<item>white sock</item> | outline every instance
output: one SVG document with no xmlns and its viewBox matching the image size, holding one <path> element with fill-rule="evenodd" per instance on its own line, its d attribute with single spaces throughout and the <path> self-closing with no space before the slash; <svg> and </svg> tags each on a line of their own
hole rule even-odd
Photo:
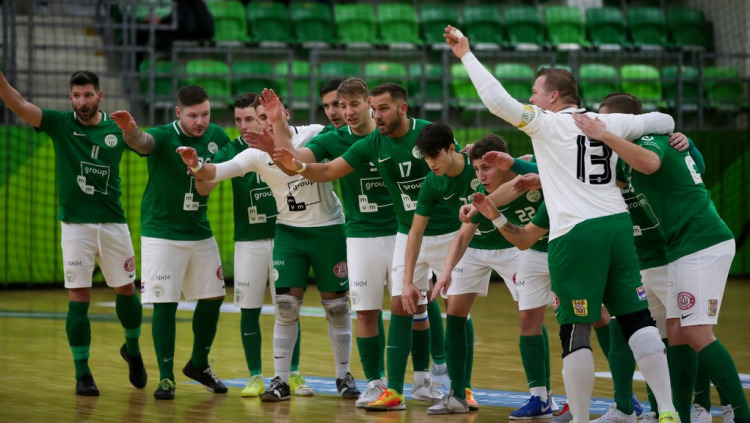
<svg viewBox="0 0 750 423">
<path fill-rule="evenodd" d="M 647 326 L 636 331 L 629 339 L 629 344 L 633 353 L 639 368 L 650 387 L 658 403 L 660 413 L 665 411 L 676 412 L 672 400 L 670 379 L 665 348 L 657 328 L 653 326 Z"/>
<path fill-rule="evenodd" d="M 594 368 L 593 355 L 590 349 L 584 348 L 576 351 L 563 358 L 563 371 L 562 371 L 567 400 L 573 419 L 573 423 L 588 423 L 590 420 L 590 401 L 593 389 L 595 376 Z"/>
<path fill-rule="evenodd" d="M 349 371 L 350 367 L 350 361 L 352 345 L 352 326 L 351 319 L 347 319 L 345 325 L 341 327 L 335 327 L 328 323 L 328 332 L 330 341 L 332 346 L 335 363 L 336 379 L 343 379 Z"/>
<path fill-rule="evenodd" d="M 414 385 L 416 386 L 420 386 L 428 384 L 429 378 L 429 372 L 423 371 L 415 371 L 414 374 Z"/>
<path fill-rule="evenodd" d="M 546 402 L 547 400 L 547 393 L 546 386 L 542 386 L 540 387 L 534 387 L 530 388 L 530 394 L 533 396 L 538 396 L 542 402 Z"/>
<path fill-rule="evenodd" d="M 273 348 L 275 375 L 279 377 L 282 382 L 289 383 L 290 367 L 291 365 L 293 349 L 297 339 L 298 324 L 286 325 L 282 325 L 276 322 L 274 326 Z"/>
</svg>

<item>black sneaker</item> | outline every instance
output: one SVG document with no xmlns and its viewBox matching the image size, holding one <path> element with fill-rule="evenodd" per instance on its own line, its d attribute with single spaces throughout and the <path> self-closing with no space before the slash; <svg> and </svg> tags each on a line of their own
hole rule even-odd
<svg viewBox="0 0 750 423">
<path fill-rule="evenodd" d="M 143 362 L 141 353 L 134 358 L 127 353 L 125 344 L 120 348 L 120 353 L 124 360 L 128 363 L 129 369 L 129 379 L 132 385 L 137 388 L 140 389 L 145 387 L 147 382 L 147 374 Z"/>
<path fill-rule="evenodd" d="M 98 389 L 91 374 L 85 374 L 77 380 L 76 389 L 76 395 L 83 396 L 99 396 L 100 394 Z"/>
<path fill-rule="evenodd" d="M 208 391 L 216 393 L 227 393 L 228 389 L 218 378 L 211 369 L 210 366 L 204 370 L 199 370 L 195 368 L 190 360 L 183 369 L 183 374 L 188 377 L 201 383 Z"/>
<path fill-rule="evenodd" d="M 273 378 L 269 386 L 266 390 L 264 394 L 260 396 L 261 401 L 268 402 L 276 402 L 288 400 L 290 399 L 291 395 L 289 384 L 281 381 L 278 376 Z"/>
<path fill-rule="evenodd" d="M 159 383 L 158 387 L 154 393 L 154 398 L 160 400 L 173 400 L 175 392 L 175 382 L 168 378 L 163 378 Z"/>
<path fill-rule="evenodd" d="M 346 376 L 342 379 L 336 379 L 336 386 L 338 391 L 344 399 L 356 399 L 360 397 L 360 392 L 357 387 L 351 373 L 347 372 Z"/>
</svg>

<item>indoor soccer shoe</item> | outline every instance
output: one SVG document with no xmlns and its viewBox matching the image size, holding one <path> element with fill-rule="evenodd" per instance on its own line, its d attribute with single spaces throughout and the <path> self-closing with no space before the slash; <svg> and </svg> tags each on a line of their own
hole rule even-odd
<svg viewBox="0 0 750 423">
<path fill-rule="evenodd" d="M 567 423 L 573 420 L 572 415 L 570 411 L 568 403 L 564 403 L 562 408 L 558 414 L 553 417 L 552 422 L 555 423 Z"/>
<path fill-rule="evenodd" d="M 478 411 L 479 407 L 478 403 L 475 398 L 471 389 L 469 388 L 465 388 L 466 398 L 468 406 L 470 411 Z"/>
<path fill-rule="evenodd" d="M 183 369 L 183 374 L 188 377 L 201 383 L 208 391 L 216 393 L 227 393 L 228 389 L 218 378 L 211 369 L 210 366 L 203 370 L 196 369 L 192 364 L 190 359 Z"/>
<path fill-rule="evenodd" d="M 675 412 L 663 412 L 659 414 L 659 423 L 680 423 L 680 419 L 679 418 Z"/>
<path fill-rule="evenodd" d="M 358 389 L 351 373 L 347 372 L 346 376 L 342 379 L 336 379 L 336 386 L 338 391 L 344 399 L 355 399 L 359 398 L 360 392 Z"/>
<path fill-rule="evenodd" d="M 100 394 L 98 389 L 91 374 L 85 374 L 77 380 L 76 387 L 76 395 L 83 396 L 99 396 Z"/>
<path fill-rule="evenodd" d="M 435 364 L 433 363 L 430 370 L 430 379 L 436 383 L 446 387 L 448 389 L 450 389 L 450 379 L 448 375 L 447 366 L 445 363 L 441 364 Z"/>
<path fill-rule="evenodd" d="M 690 414 L 690 423 L 711 423 L 712 417 L 710 413 L 705 408 L 698 404 L 693 404 Z"/>
<path fill-rule="evenodd" d="M 643 414 L 641 420 L 640 418 L 640 423 L 658 423 L 658 417 L 656 413 L 657 412 L 648 412 Z"/>
<path fill-rule="evenodd" d="M 509 419 L 513 420 L 532 419 L 541 419 L 552 418 L 553 416 L 549 400 L 542 402 L 540 396 L 531 396 L 524 406 L 510 414 Z"/>
<path fill-rule="evenodd" d="M 361 394 L 355 405 L 358 408 L 363 408 L 369 403 L 374 401 L 378 399 L 378 398 L 385 388 L 385 387 L 381 379 L 377 379 L 372 381 L 368 382 L 368 387 L 365 392 Z"/>
<path fill-rule="evenodd" d="M 637 418 L 635 412 L 629 415 L 625 414 L 616 407 L 616 403 L 612 403 L 610 408 L 605 414 L 600 417 L 596 419 L 591 421 L 591 423 L 637 423 Z"/>
<path fill-rule="evenodd" d="M 412 385 L 411 398 L 415 400 L 419 400 L 424 401 L 431 405 L 436 405 L 442 400 L 443 394 L 434 387 L 429 379 L 426 380 L 424 385 Z"/>
<path fill-rule="evenodd" d="M 147 382 L 147 375 L 141 354 L 135 357 L 130 356 L 127 352 L 125 343 L 120 349 L 120 353 L 123 359 L 128 363 L 129 369 L 129 379 L 131 384 L 135 387 L 140 389 L 146 386 Z"/>
<path fill-rule="evenodd" d="M 242 397 L 249 397 L 253 398 L 257 397 L 261 395 L 265 392 L 265 386 L 261 375 L 256 375 L 251 377 L 247 384 L 245 388 L 242 389 L 241 394 Z"/>
<path fill-rule="evenodd" d="M 548 391 L 548 399 L 550 403 L 550 407 L 554 415 L 560 411 L 560 409 L 554 398 L 554 393 L 553 395 L 552 391 Z"/>
<path fill-rule="evenodd" d="M 438 404 L 432 406 L 427 409 L 427 414 L 435 415 L 446 414 L 450 414 L 469 413 L 469 408 L 468 403 L 466 399 L 462 399 L 455 397 L 451 389 L 441 400 Z"/>
<path fill-rule="evenodd" d="M 725 405 L 723 406 L 722 407 L 722 415 L 723 423 L 734 423 L 734 408 L 730 405 Z"/>
<path fill-rule="evenodd" d="M 260 397 L 262 402 L 277 402 L 282 401 L 289 400 L 291 396 L 289 384 L 281 381 L 280 377 L 276 376 L 271 382 L 268 389 Z"/>
<path fill-rule="evenodd" d="M 291 374 L 289 380 L 289 384 L 291 391 L 294 395 L 301 396 L 314 396 L 314 390 L 306 384 L 306 382 L 303 376 L 299 374 Z"/>
<path fill-rule="evenodd" d="M 154 393 L 154 398 L 158 400 L 173 400 L 175 392 L 175 382 L 168 378 L 163 378 L 159 383 L 158 387 Z"/>
<path fill-rule="evenodd" d="M 378 398 L 365 406 L 365 410 L 370 411 L 380 411 L 401 410 L 405 410 L 405 400 L 403 395 L 392 389 L 384 389 Z"/>
</svg>

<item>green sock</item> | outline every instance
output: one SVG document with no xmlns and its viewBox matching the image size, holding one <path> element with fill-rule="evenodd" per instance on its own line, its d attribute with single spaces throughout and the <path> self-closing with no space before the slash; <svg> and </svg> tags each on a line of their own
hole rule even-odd
<svg viewBox="0 0 750 423">
<path fill-rule="evenodd" d="M 379 346 L 378 368 L 381 378 L 385 378 L 385 357 L 386 337 L 386 333 L 383 318 L 383 312 L 381 311 L 378 318 L 378 348 Z"/>
<path fill-rule="evenodd" d="M 465 378 L 465 387 L 471 389 L 471 380 L 473 368 L 474 344 L 474 329 L 473 320 L 470 316 L 467 318 L 466 327 L 467 349 L 466 363 Z"/>
<path fill-rule="evenodd" d="M 438 299 L 427 305 L 428 316 L 430 327 L 430 336 L 431 346 L 430 351 L 432 358 L 433 364 L 442 364 L 446 362 L 445 347 L 445 336 L 441 311 L 438 301 Z"/>
<path fill-rule="evenodd" d="M 377 335 L 372 337 L 357 337 L 356 340 L 359 352 L 361 364 L 366 378 L 368 382 L 373 380 L 380 379 L 381 375 L 379 370 L 378 363 L 380 357 L 379 338 Z"/>
<path fill-rule="evenodd" d="M 302 322 L 298 321 L 297 334 L 297 340 L 294 347 L 290 367 L 290 372 L 298 372 L 299 370 L 300 355 L 301 341 L 301 323 Z"/>
<path fill-rule="evenodd" d="M 262 340 L 261 331 L 259 323 L 261 308 L 245 309 L 244 307 L 241 311 L 241 320 L 240 325 L 242 342 L 247 365 L 251 376 L 262 374 L 262 363 L 261 354 Z"/>
<path fill-rule="evenodd" d="M 710 377 L 705 367 L 700 365 L 700 362 L 699 364 L 695 381 L 694 398 L 694 403 L 699 405 L 709 411 L 711 410 L 711 406 L 710 383 L 711 385 Z"/>
<path fill-rule="evenodd" d="M 66 321 L 66 331 L 69 345 L 71 349 L 75 366 L 76 380 L 80 379 L 83 375 L 91 373 L 88 362 L 91 338 L 90 322 L 88 318 L 87 313 L 89 306 L 89 302 L 80 302 L 70 301 Z"/>
<path fill-rule="evenodd" d="M 545 325 L 543 323 L 542 328 L 542 335 L 544 339 L 545 359 L 545 373 L 546 377 L 545 384 L 548 394 L 551 390 L 551 363 L 549 347 L 549 338 L 547 330 Z"/>
<path fill-rule="evenodd" d="M 633 391 L 632 386 L 636 363 L 633 354 L 623 334 L 620 326 L 616 319 L 612 319 L 609 324 L 610 328 L 611 344 L 608 359 L 613 380 L 614 390 L 614 398 L 618 410 L 629 416 L 634 412 L 632 396 L 633 398 Z"/>
<path fill-rule="evenodd" d="M 733 359 L 721 342 L 717 339 L 697 353 L 700 365 L 705 367 L 717 389 L 723 391 L 727 401 L 734 408 L 735 416 L 735 421 L 750 422 L 750 411 L 746 397 Z"/>
<path fill-rule="evenodd" d="M 210 349 L 216 334 L 221 305 L 223 301 L 223 298 L 216 300 L 198 300 L 194 313 L 192 324 L 194 339 L 191 360 L 193 366 L 199 370 L 206 370 L 209 366 L 208 357 Z"/>
<path fill-rule="evenodd" d="M 670 368 L 670 378 L 672 389 L 673 404 L 680 416 L 690 416 L 690 411 L 692 407 L 692 399 L 698 363 L 696 353 L 690 346 L 686 345 L 670 346 L 667 351 L 668 355 L 668 361 L 674 364 Z"/>
<path fill-rule="evenodd" d="M 450 341 L 446 347 L 446 353 L 448 372 L 451 382 L 451 388 L 456 397 L 465 399 L 465 390 L 467 347 L 467 319 L 459 316 L 448 315 L 446 321 L 446 335 Z"/>
<path fill-rule="evenodd" d="M 414 371 L 429 371 L 430 365 L 430 344 L 431 330 L 427 329 L 428 330 L 413 330 L 412 333 L 412 346 L 411 346 L 412 360 Z"/>
<path fill-rule="evenodd" d="M 528 336 L 521 335 L 519 341 L 519 348 L 523 365 L 527 379 L 528 388 L 544 386 L 546 379 L 544 361 L 545 357 L 544 344 L 543 346 L 544 339 L 542 335 Z"/>
<path fill-rule="evenodd" d="M 391 314 L 386 352 L 387 358 L 386 362 L 387 364 L 388 388 L 403 394 L 403 388 L 406 369 L 409 355 L 411 351 L 412 335 L 412 323 L 413 317 Z"/>
<path fill-rule="evenodd" d="M 609 324 L 605 326 L 600 328 L 595 328 L 595 333 L 599 344 L 606 359 L 609 354 L 611 338 L 610 335 L 610 329 Z"/>
<path fill-rule="evenodd" d="M 173 369 L 174 361 L 176 323 L 176 317 L 177 303 L 155 303 L 152 320 L 152 336 L 156 354 L 156 358 L 160 373 L 160 379 L 168 378 L 172 380 L 175 380 Z"/>
<path fill-rule="evenodd" d="M 142 305 L 139 296 L 135 294 L 127 296 L 116 294 L 116 313 L 121 324 L 125 331 L 125 344 L 127 353 L 132 357 L 136 357 L 140 354 L 139 343 L 139 338 L 141 333 L 142 315 Z"/>
</svg>

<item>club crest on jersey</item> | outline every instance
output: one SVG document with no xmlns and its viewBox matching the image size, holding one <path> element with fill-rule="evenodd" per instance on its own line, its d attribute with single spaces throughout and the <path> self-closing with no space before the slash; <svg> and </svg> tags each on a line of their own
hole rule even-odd
<svg viewBox="0 0 750 423">
<path fill-rule="evenodd" d="M 208 151 L 212 154 L 216 154 L 218 151 L 218 145 L 214 142 L 210 142 L 207 147 Z"/>
<path fill-rule="evenodd" d="M 558 309 L 560 305 L 560 301 L 557 295 L 552 291 L 550 291 L 552 298 L 552 302 L 553 310 L 557 310 Z"/>
<path fill-rule="evenodd" d="M 541 199 L 541 192 L 538 190 L 527 191 L 526 197 L 529 202 L 539 202 Z"/>
<path fill-rule="evenodd" d="M 642 300 L 647 300 L 647 295 L 644 287 L 642 286 L 638 286 L 640 287 L 636 288 L 636 292 L 639 299 L 639 300 L 644 301 Z"/>
<path fill-rule="evenodd" d="M 581 299 L 577 300 L 572 300 L 574 314 L 577 316 L 588 316 L 588 312 L 587 301 L 586 299 Z"/>
<path fill-rule="evenodd" d="M 132 256 L 126 260 L 124 264 L 124 270 L 127 272 L 133 272 L 135 269 L 135 260 Z"/>
<path fill-rule="evenodd" d="M 336 276 L 340 278 L 344 278 L 348 276 L 348 271 L 347 262 L 343 261 L 335 265 L 333 271 Z"/>
<path fill-rule="evenodd" d="M 470 184 L 472 191 L 476 191 L 480 183 L 478 179 L 474 178 L 471 182 Z"/>
<path fill-rule="evenodd" d="M 718 309 L 718 299 L 709 299 L 708 302 L 708 310 L 707 312 L 708 316 L 712 317 L 717 315 Z"/>
<path fill-rule="evenodd" d="M 422 159 L 423 157 L 423 156 L 420 150 L 415 146 L 414 146 L 412 150 L 412 154 L 414 158 L 418 159 Z"/>
<path fill-rule="evenodd" d="M 216 273 L 216 275 L 219 280 L 224 281 L 223 268 L 221 265 L 217 268 Z"/>
<path fill-rule="evenodd" d="M 116 136 L 113 134 L 108 134 L 105 138 L 104 140 L 105 144 L 109 147 L 114 147 L 118 144 L 118 140 Z"/>
<path fill-rule="evenodd" d="M 678 293 L 677 298 L 678 306 L 680 310 L 687 310 L 693 307 L 695 303 L 695 297 L 691 293 L 682 291 Z"/>
</svg>

